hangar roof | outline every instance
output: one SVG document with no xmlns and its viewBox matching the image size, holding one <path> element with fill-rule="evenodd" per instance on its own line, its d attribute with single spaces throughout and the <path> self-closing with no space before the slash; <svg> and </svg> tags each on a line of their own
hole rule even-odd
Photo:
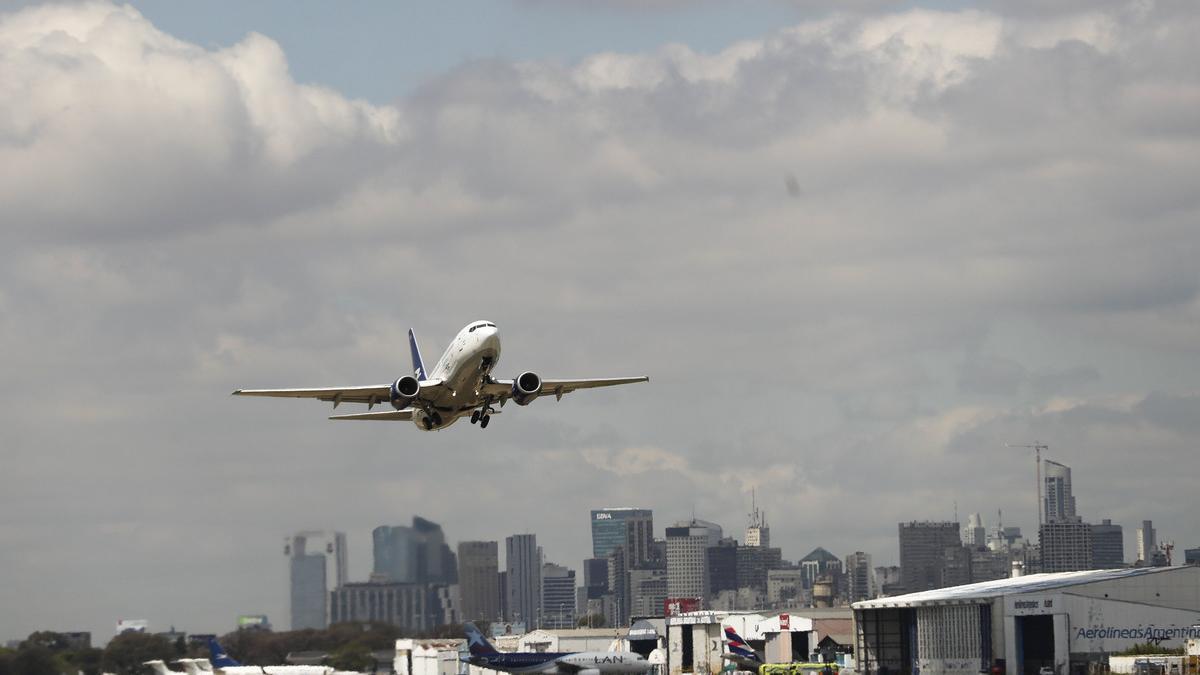
<svg viewBox="0 0 1200 675">
<path fill-rule="evenodd" d="M 899 607 L 909 607 L 926 604 L 942 604 L 983 600 L 1010 595 L 1054 590 L 1084 584 L 1121 579 L 1182 569 L 1178 567 L 1147 567 L 1036 574 L 932 590 L 853 603 L 853 609 L 873 609 Z"/>
</svg>

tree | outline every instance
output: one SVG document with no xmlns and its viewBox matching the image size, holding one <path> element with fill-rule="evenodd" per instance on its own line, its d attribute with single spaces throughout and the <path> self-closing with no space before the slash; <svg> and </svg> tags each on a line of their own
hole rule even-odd
<svg viewBox="0 0 1200 675">
<path fill-rule="evenodd" d="M 13 662 L 13 669 L 16 675 L 58 675 L 63 671 L 62 664 L 52 651 L 47 647 L 39 645 L 33 645 L 18 650 Z"/>
<path fill-rule="evenodd" d="M 365 672 L 370 672 L 374 670 L 375 662 L 371 650 L 360 644 L 351 644 L 340 648 L 332 653 L 327 664 L 338 670 Z"/>
<path fill-rule="evenodd" d="M 101 662 L 101 667 L 104 672 L 116 673 L 120 675 L 137 675 L 141 670 L 145 661 L 158 659 L 166 661 L 173 659 L 175 654 L 173 645 L 167 638 L 138 632 L 127 631 L 113 638 L 106 647 Z"/>
</svg>

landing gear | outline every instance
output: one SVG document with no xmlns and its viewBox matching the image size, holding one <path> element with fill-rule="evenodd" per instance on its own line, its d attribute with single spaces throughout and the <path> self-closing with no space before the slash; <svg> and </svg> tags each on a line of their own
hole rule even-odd
<svg viewBox="0 0 1200 675">
<path fill-rule="evenodd" d="M 423 425 L 426 431 L 432 430 L 433 425 L 433 421 L 428 417 L 423 418 Z"/>
<path fill-rule="evenodd" d="M 483 415 L 480 419 L 479 423 L 481 428 L 486 428 L 490 420 L 490 415 Z"/>
<path fill-rule="evenodd" d="M 434 425 L 441 426 L 443 422 L 443 420 L 439 413 L 435 411 L 431 415 Z"/>
<path fill-rule="evenodd" d="M 472 412 L 470 420 L 471 424 L 474 424 L 478 422 L 480 418 L 480 412 L 477 410 Z"/>
</svg>

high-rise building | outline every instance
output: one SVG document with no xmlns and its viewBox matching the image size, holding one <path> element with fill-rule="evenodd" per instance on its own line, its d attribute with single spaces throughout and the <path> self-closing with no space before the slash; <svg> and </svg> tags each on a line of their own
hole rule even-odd
<svg viewBox="0 0 1200 675">
<path fill-rule="evenodd" d="M 575 571 L 552 563 L 544 563 L 542 569 L 542 593 L 540 623 L 540 628 L 553 629 L 573 628 L 575 624 L 575 592 L 576 576 Z"/>
<path fill-rule="evenodd" d="M 860 551 L 846 556 L 845 569 L 848 582 L 848 601 L 853 602 L 874 598 L 873 569 L 871 563 L 871 555 Z"/>
<path fill-rule="evenodd" d="M 415 631 L 425 631 L 447 622 L 439 596 L 447 587 L 442 584 L 402 584 L 386 582 L 344 583 L 331 593 L 331 622 L 336 623 L 353 621 L 386 623 Z"/>
<path fill-rule="evenodd" d="M 1046 522 L 1054 522 L 1058 520 L 1070 520 L 1076 518 L 1076 503 L 1072 492 L 1071 469 L 1065 465 L 1051 460 L 1043 460 L 1045 516 Z"/>
<path fill-rule="evenodd" d="M 901 570 L 899 566 L 880 566 L 875 568 L 875 577 L 878 595 L 886 597 L 902 594 L 904 592 L 902 584 L 903 580 Z"/>
<path fill-rule="evenodd" d="M 722 537 L 722 528 L 714 523 L 694 519 L 678 523 L 666 529 L 668 585 L 668 598 L 707 598 L 709 594 L 707 549 L 718 544 Z"/>
<path fill-rule="evenodd" d="M 1200 548 L 1192 548 L 1188 549 L 1185 549 L 1185 565 L 1200 565 Z"/>
<path fill-rule="evenodd" d="M 974 548 L 986 547 L 987 543 L 987 535 L 983 520 L 979 513 L 974 513 L 969 516 L 967 526 L 964 531 L 963 538 L 963 543 Z"/>
<path fill-rule="evenodd" d="M 306 531 L 294 534 L 285 541 L 285 554 L 289 556 L 291 626 L 292 630 L 311 629 L 323 629 L 328 626 L 329 612 L 328 607 L 329 591 L 345 583 L 347 573 L 346 562 L 347 558 L 345 534 L 340 532 Z"/>
<path fill-rule="evenodd" d="M 1077 517 L 1052 519 L 1039 527 L 1039 545 L 1041 557 L 1040 572 L 1063 572 L 1093 569 L 1093 555 L 1092 526 Z"/>
<path fill-rule="evenodd" d="M 598 599 L 609 590 L 608 574 L 608 560 L 604 558 L 591 558 L 583 561 L 584 585 L 589 600 Z"/>
<path fill-rule="evenodd" d="M 658 567 L 656 568 L 637 568 L 629 571 L 630 603 L 629 616 L 642 618 L 663 616 L 668 587 L 666 568 Z"/>
<path fill-rule="evenodd" d="M 913 521 L 899 524 L 899 552 L 901 576 L 901 583 L 904 592 L 911 593 L 942 587 L 945 574 L 947 549 L 961 547 L 960 526 L 958 522 L 923 522 Z"/>
<path fill-rule="evenodd" d="M 805 584 L 805 587 L 811 589 L 817 579 L 826 574 L 842 573 L 842 563 L 838 557 L 822 547 L 818 547 L 802 558 L 799 564 Z"/>
<path fill-rule="evenodd" d="M 506 563 L 508 591 L 508 621 L 524 621 L 528 627 L 534 627 L 540 610 L 542 557 L 541 551 L 536 542 L 536 534 L 518 534 L 506 538 Z"/>
<path fill-rule="evenodd" d="M 465 541 L 458 544 L 458 581 L 462 616 L 466 621 L 482 620 L 489 621 L 497 621 L 501 618 L 500 609 L 498 556 L 498 543 L 494 541 Z"/>
<path fill-rule="evenodd" d="M 374 560 L 373 579 L 398 583 L 442 583 L 451 584 L 457 581 L 457 558 L 447 545 L 442 528 L 438 524 L 415 515 L 410 526 L 379 526 L 372 532 Z"/>
<path fill-rule="evenodd" d="M 764 546 L 744 546 L 736 548 L 737 563 L 736 574 L 737 579 L 736 588 L 741 589 L 748 588 L 766 594 L 767 575 L 769 570 L 784 568 L 780 549 Z"/>
<path fill-rule="evenodd" d="M 789 604 L 798 603 L 805 593 L 804 586 L 803 573 L 800 568 L 786 569 L 768 570 L 767 577 L 766 598 L 768 603 L 775 607 L 785 606 Z"/>
<path fill-rule="evenodd" d="M 1157 549 L 1156 537 L 1156 533 L 1151 520 L 1144 520 L 1137 533 L 1138 560 L 1145 565 L 1149 565 L 1153 563 L 1154 559 L 1154 555 Z"/>
<path fill-rule="evenodd" d="M 625 625 L 628 621 L 630 604 L 629 599 L 629 580 L 628 571 L 629 567 L 626 550 L 622 544 L 611 549 L 606 557 L 608 586 L 607 593 L 612 602 L 611 612 L 606 612 L 607 625 L 616 626 Z"/>
<path fill-rule="evenodd" d="M 1101 524 L 1092 524 L 1092 561 L 1093 569 L 1112 569 L 1124 567 L 1124 543 L 1122 525 L 1113 525 L 1110 519 L 1104 519 Z"/>
<path fill-rule="evenodd" d="M 624 546 L 626 553 L 627 563 L 630 567 L 642 565 L 651 558 L 653 539 L 653 520 L 652 511 L 648 509 L 626 507 L 597 509 L 591 511 L 591 523 L 594 558 L 604 558 L 617 546 Z"/>
<path fill-rule="evenodd" d="M 709 582 L 709 593 L 714 594 L 724 590 L 734 590 L 738 589 L 737 567 L 739 547 L 736 540 L 729 538 L 722 538 L 717 546 L 710 547 L 707 552 L 707 559 Z"/>
<path fill-rule="evenodd" d="M 769 547 L 770 543 L 770 532 L 766 520 L 765 512 L 760 511 L 757 506 L 754 493 L 752 490 L 752 509 L 750 514 L 749 523 L 746 531 L 745 544 L 748 547 Z"/>
</svg>

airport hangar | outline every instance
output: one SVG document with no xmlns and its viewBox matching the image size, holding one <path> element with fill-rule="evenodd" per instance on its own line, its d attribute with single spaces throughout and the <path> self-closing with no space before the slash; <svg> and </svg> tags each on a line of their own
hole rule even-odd
<svg viewBox="0 0 1200 675">
<path fill-rule="evenodd" d="M 1181 648 L 1187 639 L 1200 637 L 1200 566 L 1100 570 L 1036 574 L 854 603 L 857 671 L 867 674 L 973 675 L 1000 667 L 1009 675 L 1039 675 L 1040 667 L 1051 666 L 1057 675 L 1087 673 L 1089 663 L 1104 663 L 1108 654 L 1147 642 Z"/>
</svg>

